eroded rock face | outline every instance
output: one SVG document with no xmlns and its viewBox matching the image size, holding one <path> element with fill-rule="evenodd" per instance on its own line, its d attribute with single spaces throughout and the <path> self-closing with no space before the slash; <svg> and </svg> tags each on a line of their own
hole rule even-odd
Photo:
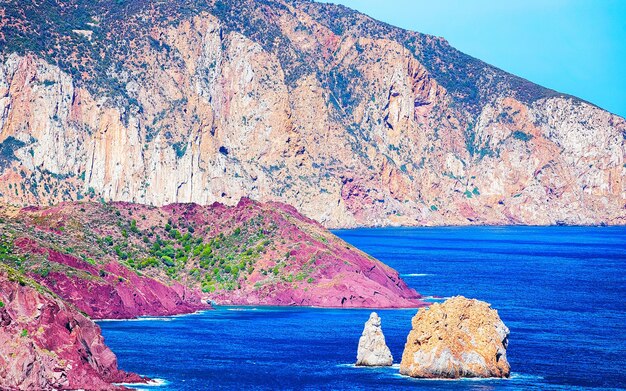
<svg viewBox="0 0 626 391">
<path fill-rule="evenodd" d="M 202 301 L 198 290 L 190 289 L 174 281 L 166 282 L 140 275 L 116 262 L 110 262 L 100 265 L 92 265 L 70 254 L 65 254 L 52 249 L 40 246 L 36 241 L 21 237 L 16 243 L 16 249 L 23 254 L 44 255 L 51 264 L 66 268 L 66 270 L 52 270 L 44 275 L 33 273 L 30 276 L 44 286 L 74 305 L 93 319 L 128 319 L 143 316 L 163 316 L 183 314 L 213 308 L 207 303 Z"/>
<path fill-rule="evenodd" d="M 93 321 L 84 316 L 74 307 L 65 303 L 38 284 L 5 265 L 0 265 L 0 389 L 31 390 L 74 389 L 102 390 L 117 389 L 112 383 L 127 382 L 143 382 L 139 376 L 118 370 L 115 354 L 105 345 L 99 328 Z"/>
<path fill-rule="evenodd" d="M 372 312 L 368 320 L 365 325 L 362 335 L 359 340 L 356 365 L 359 366 L 390 366 L 394 363 L 390 350 L 386 344 L 381 325 L 381 320 L 376 312 Z"/>
<path fill-rule="evenodd" d="M 441 304 L 437 303 L 419 310 L 412 321 L 412 328 L 407 339 L 400 367 L 400 373 L 408 376 L 422 378 L 501 377 L 510 377 L 510 368 L 506 355 L 509 331 L 493 308 L 487 303 L 459 296 L 450 299 Z"/>
<path fill-rule="evenodd" d="M 192 12 L 184 1 L 136 2 L 132 8 L 110 2 L 56 2 L 45 8 L 15 0 L 6 2 L 3 35 L 0 39 L 0 200 L 21 205 L 45 205 L 84 198 L 137 202 L 158 205 L 183 202 L 236 204 L 243 195 L 262 201 L 284 201 L 328 227 L 369 225 L 514 224 L 626 224 L 626 122 L 622 118 L 573 97 L 562 95 L 505 73 L 455 50 L 440 38 L 394 28 L 342 7 L 314 2 L 235 0 L 196 2 Z M 37 13 L 41 21 L 53 20 L 39 13 L 54 11 L 99 19 L 87 45 L 84 38 L 58 24 L 47 26 L 46 48 L 26 56 L 17 54 L 40 46 L 38 23 L 21 19 Z"/>
</svg>

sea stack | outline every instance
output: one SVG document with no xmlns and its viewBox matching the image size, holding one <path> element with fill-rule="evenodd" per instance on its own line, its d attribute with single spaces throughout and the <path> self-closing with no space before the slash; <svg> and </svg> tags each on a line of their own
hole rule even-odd
<svg viewBox="0 0 626 391">
<path fill-rule="evenodd" d="M 356 366 L 391 366 L 394 361 L 389 348 L 387 347 L 381 326 L 381 320 L 376 312 L 372 312 L 368 320 L 365 324 L 362 335 L 359 340 Z"/>
<path fill-rule="evenodd" d="M 407 339 L 400 366 L 400 373 L 408 376 L 420 378 L 447 378 L 451 379 L 466 377 L 510 377 L 510 367 L 506 355 L 509 330 L 501 320 L 497 312 L 488 303 L 459 296 L 450 299 L 441 304 L 437 303 L 427 308 L 421 308 L 412 320 L 412 328 Z"/>
</svg>

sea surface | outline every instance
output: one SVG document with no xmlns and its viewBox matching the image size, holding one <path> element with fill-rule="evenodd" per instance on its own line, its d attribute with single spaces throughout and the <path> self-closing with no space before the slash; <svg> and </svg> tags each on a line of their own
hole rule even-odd
<svg viewBox="0 0 626 391">
<path fill-rule="evenodd" d="M 354 367 L 358 340 L 370 310 L 329 310 L 310 308 L 261 308 L 226 307 L 187 316 L 99 322 L 107 343 L 117 355 L 120 368 L 158 379 L 159 386 L 141 388 L 156 390 L 201 390 L 224 389 L 241 390 L 282 389 L 305 390 L 391 390 L 400 389 L 471 390 L 528 390 L 623 389 L 626 385 L 626 227 L 448 227 L 444 228 L 378 228 L 334 231 L 340 237 L 398 270 L 407 282 L 425 296 L 447 297 L 461 295 L 491 302 L 511 331 L 508 358 L 512 368 L 512 379 L 447 381 L 419 380 L 399 376 L 397 367 L 377 369 Z M 399 363 L 415 310 L 379 310 L 383 329 L 395 363 Z"/>
</svg>

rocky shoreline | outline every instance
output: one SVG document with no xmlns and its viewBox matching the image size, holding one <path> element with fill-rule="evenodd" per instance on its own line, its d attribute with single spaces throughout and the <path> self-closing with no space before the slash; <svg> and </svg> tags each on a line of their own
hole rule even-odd
<svg viewBox="0 0 626 391">
<path fill-rule="evenodd" d="M 488 303 L 456 295 L 442 303 L 437 303 L 418 311 L 412 321 L 412 328 L 408 336 L 400 366 L 400 373 L 411 377 L 455 379 L 462 378 L 506 378 L 510 376 L 510 366 L 507 360 L 506 352 L 508 345 L 509 330 L 501 320 L 497 312 Z"/>
<path fill-rule="evenodd" d="M 381 320 L 376 312 L 372 312 L 369 319 L 365 324 L 364 329 L 359 341 L 357 356 L 356 366 L 368 366 L 372 367 L 385 366 L 391 366 L 393 363 L 393 357 L 385 341 L 381 326 Z"/>
<path fill-rule="evenodd" d="M 113 383 L 145 383 L 147 379 L 118 369 L 116 356 L 104 343 L 99 326 L 77 309 L 32 280 L 4 264 L 0 264 L 0 386 L 4 389 L 16 389 L 41 390 L 64 389 L 110 390 L 119 388 Z"/>
<path fill-rule="evenodd" d="M 0 374 L 3 387 L 48 389 L 89 388 L 105 389 L 116 388 L 114 384 L 147 380 L 118 370 L 115 356 L 105 345 L 99 329 L 92 319 L 129 319 L 144 316 L 163 316 L 184 314 L 214 308 L 210 305 L 305 306 L 333 308 L 418 308 L 427 304 L 417 292 L 407 286 L 396 271 L 334 236 L 319 224 L 303 216 L 291 207 L 277 203 L 264 204 L 244 199 L 235 208 L 217 204 L 206 207 L 190 204 L 177 204 L 159 208 L 136 204 L 66 203 L 51 207 L 18 208 L 0 205 L 0 256 L 2 295 L 0 310 L 6 342 L 0 348 L 7 370 Z M 509 376 L 506 359 L 507 328 L 501 322 L 494 333 L 484 335 L 484 327 L 489 328 L 500 320 L 487 304 L 462 298 L 456 298 L 417 312 L 402 360 L 400 373 L 418 377 Z M 380 317 L 374 312 L 366 324 L 360 341 L 357 366 L 389 366 L 394 362 L 382 333 Z M 466 352 L 453 343 L 458 340 L 475 341 L 478 335 L 480 347 Z M 429 349 L 426 341 L 440 341 Z"/>
<path fill-rule="evenodd" d="M 145 380 L 138 376 L 118 371 L 115 356 L 104 344 L 99 328 L 91 319 L 128 319 L 144 316 L 161 316 L 185 314 L 212 308 L 209 302 L 224 305 L 312 306 L 331 308 L 414 308 L 426 305 L 416 291 L 408 287 L 395 270 L 342 241 L 316 222 L 305 217 L 289 206 L 277 203 L 264 204 L 245 199 L 236 206 L 177 204 L 159 208 L 127 203 L 64 203 L 56 206 L 19 208 L 0 205 L 0 265 L 6 270 L 1 294 L 9 327 L 6 341 L 14 341 L 0 347 L 0 357 L 5 357 L 11 370 L 0 374 L 1 386 L 12 388 L 68 389 L 74 388 L 99 389 L 117 388 L 114 383 Z M 47 306 L 55 306 L 67 321 L 41 311 Z M 28 289 L 28 298 L 42 305 L 27 305 L 14 298 L 24 296 L 23 289 Z M 16 315 L 25 311 L 32 324 L 19 325 Z"/>
<path fill-rule="evenodd" d="M 145 315 L 164 315 L 189 312 L 208 307 L 203 303 L 209 301 L 222 305 L 291 305 L 342 308 L 412 308 L 424 305 L 419 294 L 407 286 L 396 271 L 338 238 L 316 222 L 305 217 L 289 206 L 278 203 L 261 203 L 245 199 L 233 207 L 221 205 L 174 204 L 161 208 L 125 203 L 64 203 L 53 207 L 17 208 L 0 206 L 0 227 L 5 233 L 1 239 L 20 261 L 26 274 L 95 318 L 127 318 Z"/>
</svg>

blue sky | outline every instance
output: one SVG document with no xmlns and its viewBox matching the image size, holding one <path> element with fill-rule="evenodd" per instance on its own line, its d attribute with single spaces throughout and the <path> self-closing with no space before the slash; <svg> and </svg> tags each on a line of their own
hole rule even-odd
<svg viewBox="0 0 626 391">
<path fill-rule="evenodd" d="M 390 24 L 412 30 L 444 37 L 457 49 L 505 70 L 547 87 L 582 98 L 621 116 L 626 116 L 626 0 L 526 0 L 520 1 L 474 0 L 322 0 L 348 6 Z"/>
</svg>

